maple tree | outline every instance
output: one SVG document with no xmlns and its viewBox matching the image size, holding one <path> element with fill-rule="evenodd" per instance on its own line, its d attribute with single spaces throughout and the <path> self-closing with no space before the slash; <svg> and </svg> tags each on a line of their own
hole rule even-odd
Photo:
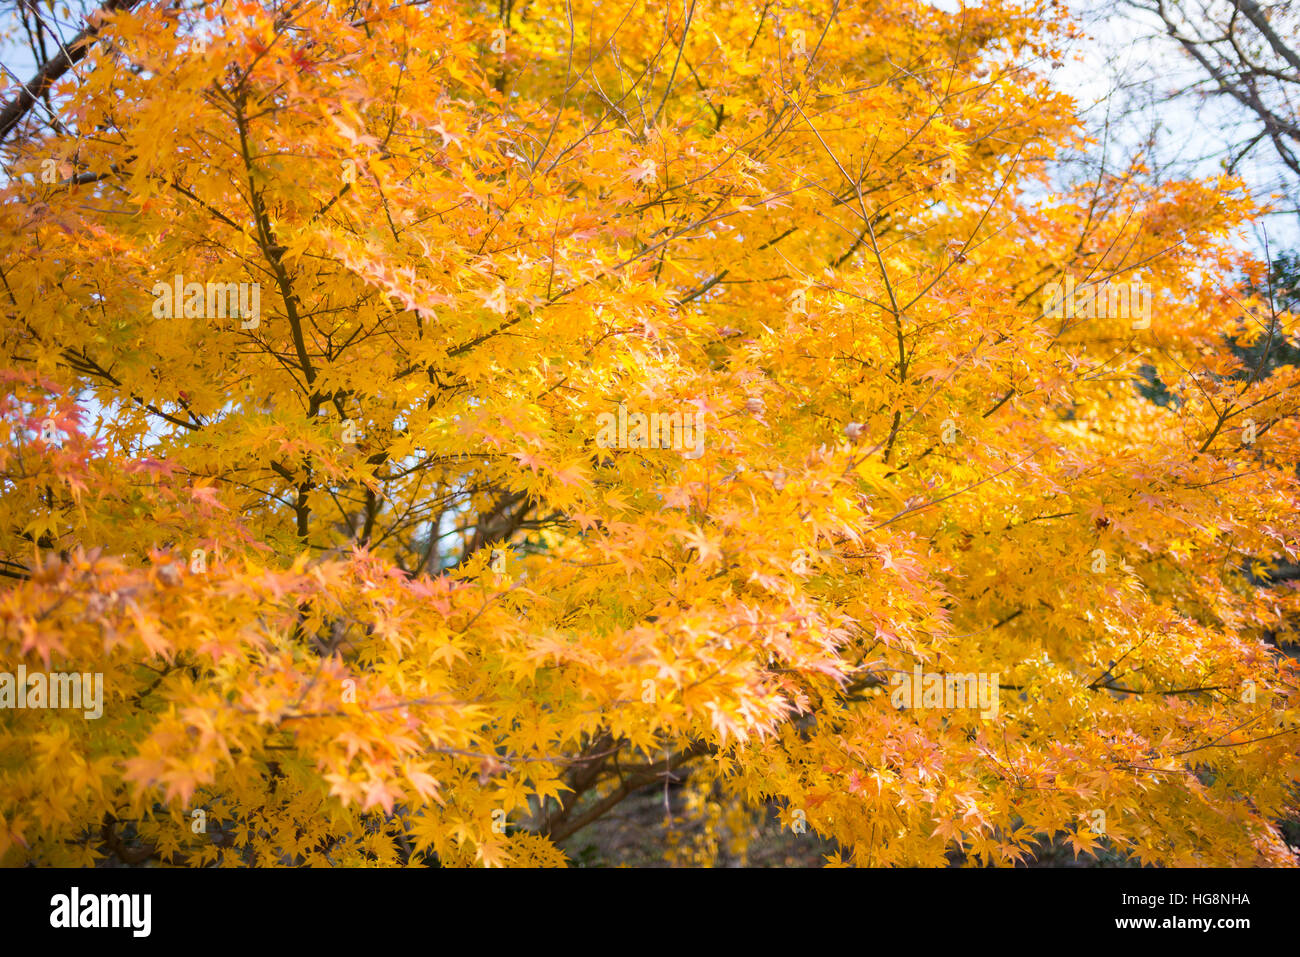
<svg viewBox="0 0 1300 957">
<path fill-rule="evenodd" d="M 1080 142 L 1073 102 L 1047 81 L 1071 27 L 1054 2 L 999 0 L 951 13 L 922 4 L 633 3 L 285 2 L 225 1 L 201 6 L 115 3 L 94 14 L 72 57 L 3 115 L 8 178 L 0 205 L 4 407 L 0 409 L 0 646 L 6 671 L 102 673 L 103 713 L 15 707 L 0 711 L 0 862 L 15 863 L 335 864 L 564 865 L 564 844 L 634 792 L 685 771 L 695 806 L 738 828 L 775 800 L 785 825 L 833 840 L 833 864 L 1018 863 L 1047 835 L 1152 863 L 1296 864 L 1276 824 L 1296 802 L 1296 667 L 1264 636 L 1292 634 L 1299 599 L 1293 581 L 1262 589 L 1251 576 L 1297 554 L 1297 367 L 1263 361 L 1295 326 L 1233 234 L 1257 212 L 1237 180 L 1147 182 L 1140 165 L 1062 189 L 1052 178 L 1057 151 Z M 993 676 L 997 713 L 891 703 L 891 675 L 926 671 Z M 1150 323 L 1087 308 L 1056 318 L 1044 303 L 1063 278 L 1149 286 Z M 636 433 L 597 442 L 605 415 L 697 421 L 703 449 Z M 1138 367 L 1154 369 L 1172 401 L 1145 399 Z"/>
</svg>

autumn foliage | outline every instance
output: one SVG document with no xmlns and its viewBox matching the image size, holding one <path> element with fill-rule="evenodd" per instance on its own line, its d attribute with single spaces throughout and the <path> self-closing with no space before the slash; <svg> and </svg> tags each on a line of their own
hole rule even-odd
<svg viewBox="0 0 1300 957">
<path fill-rule="evenodd" d="M 7 138 L 0 232 L 0 655 L 2 671 L 103 673 L 103 717 L 57 708 L 0 709 L 0 863 L 334 864 L 564 865 L 572 839 L 635 791 L 679 776 L 737 842 L 767 805 L 836 846 L 832 864 L 1018 863 L 1046 837 L 1158 864 L 1296 864 L 1277 822 L 1294 811 L 1299 716 L 1294 662 L 1278 649 L 1300 610 L 1293 586 L 1260 587 L 1261 569 L 1297 557 L 1298 368 L 1249 367 L 1227 347 L 1295 327 L 1256 283 L 1264 271 L 1232 238 L 1257 212 L 1234 181 L 1150 183 L 1139 161 L 1094 180 L 1062 185 L 1060 151 L 1082 144 L 1073 101 L 1047 83 L 1068 26 L 1052 3 L 995 1 L 950 14 L 921 3 L 530 3 L 220 2 L 195 13 L 149 2 L 101 15 L 85 58 L 50 91 L 59 124 L 33 109 Z M 915 670 L 997 676 L 997 711 L 894 704 L 890 678 Z M 1046 289 L 1065 278 L 1149 286 L 1150 323 L 1112 314 L 1045 315 Z M 703 451 L 637 439 L 597 443 L 600 416 L 697 416 Z M 258 286 L 261 311 L 211 314 L 210 294 L 158 307 L 174 280 Z M 1152 367 L 1173 398 L 1156 404 L 1134 387 L 1139 367 Z"/>
</svg>

